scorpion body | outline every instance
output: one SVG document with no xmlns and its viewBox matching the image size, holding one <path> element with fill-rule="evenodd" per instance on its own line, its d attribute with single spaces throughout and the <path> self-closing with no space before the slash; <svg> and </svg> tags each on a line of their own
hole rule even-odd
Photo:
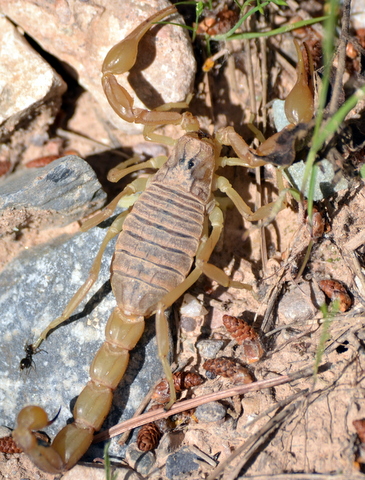
<svg viewBox="0 0 365 480">
<path fill-rule="evenodd" d="M 150 17 L 121 42 L 111 49 L 104 61 L 102 83 L 111 106 L 123 119 L 145 125 L 145 137 L 175 146 L 168 160 L 158 157 L 136 165 L 131 161 L 125 162 L 110 173 L 115 181 L 132 172 L 144 168 L 159 169 L 153 178 L 138 178 L 132 181 L 107 208 L 85 223 L 83 229 L 89 229 L 112 215 L 121 198 L 142 192 L 132 209 L 117 216 L 108 231 L 91 269 L 89 277 L 72 298 L 61 315 L 46 328 L 32 347 L 32 352 L 36 352 L 51 330 L 67 320 L 84 298 L 97 278 L 103 253 L 109 241 L 119 234 L 111 269 L 111 284 L 118 305 L 113 311 L 106 325 L 106 339 L 94 358 L 90 368 L 90 380 L 77 399 L 73 412 L 74 421 L 59 432 L 51 445 L 45 446 L 38 441 L 33 431 L 42 429 L 50 423 L 44 410 L 37 406 L 27 406 L 20 411 L 13 437 L 18 446 L 22 448 L 39 468 L 49 473 L 58 473 L 71 468 L 87 450 L 93 439 L 94 432 L 100 429 L 111 407 L 113 392 L 120 382 L 128 365 L 129 353 L 138 342 L 143 332 L 145 319 L 156 313 L 156 332 L 159 354 L 170 388 L 170 402 L 166 409 L 173 404 L 176 398 L 172 373 L 167 360 L 168 348 L 168 327 L 165 312 L 203 273 L 225 287 L 248 288 L 252 287 L 231 280 L 223 271 L 208 262 L 223 229 L 223 215 L 212 193 L 218 189 L 229 197 L 242 215 L 252 222 L 270 216 L 273 204 L 269 204 L 253 213 L 226 178 L 215 173 L 218 168 L 230 165 L 257 167 L 271 160 L 267 156 L 273 148 L 271 144 L 259 153 L 251 150 L 241 136 L 230 127 L 220 130 L 213 139 L 202 133 L 197 120 L 191 114 L 168 111 L 173 107 L 187 107 L 187 103 L 165 105 L 151 111 L 133 107 L 133 99 L 118 83 L 115 76 L 127 72 L 135 64 L 139 41 L 154 23 L 176 12 L 175 7 L 168 7 Z M 176 141 L 153 133 L 155 127 L 169 123 L 179 124 L 187 133 Z M 221 144 L 232 146 L 239 158 L 219 158 Z"/>
<path fill-rule="evenodd" d="M 111 283 L 118 305 L 123 305 L 123 311 L 129 315 L 147 317 L 156 311 L 157 304 L 169 292 L 180 285 L 189 273 L 201 239 L 208 201 L 211 200 L 211 188 L 215 166 L 214 143 L 209 139 L 202 139 L 196 132 L 181 137 L 173 154 L 161 169 L 157 172 L 149 186 L 141 195 L 123 224 L 123 230 L 117 240 L 112 268 Z"/>
</svg>

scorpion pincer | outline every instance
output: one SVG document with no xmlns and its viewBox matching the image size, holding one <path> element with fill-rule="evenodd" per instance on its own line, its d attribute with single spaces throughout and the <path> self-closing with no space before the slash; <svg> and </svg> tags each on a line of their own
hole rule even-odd
<svg viewBox="0 0 365 480">
<path fill-rule="evenodd" d="M 119 233 L 111 268 L 111 282 L 118 306 L 113 311 L 106 325 L 105 340 L 95 357 L 90 368 L 90 380 L 77 399 L 73 412 L 74 421 L 59 432 L 51 445 L 46 446 L 38 441 L 33 431 L 42 429 L 50 423 L 44 410 L 37 406 L 27 406 L 20 411 L 13 435 L 15 441 L 41 470 L 54 474 L 72 468 L 90 446 L 95 431 L 100 429 L 111 407 L 113 392 L 121 381 L 128 364 L 129 354 L 142 336 L 145 319 L 156 313 L 156 331 L 159 353 L 170 388 L 172 405 L 176 398 L 170 366 L 167 361 L 168 347 L 168 326 L 165 312 L 203 273 L 225 287 L 248 288 L 252 287 L 231 280 L 223 271 L 207 262 L 220 236 L 223 224 L 223 215 L 212 193 L 218 189 L 227 194 L 245 218 L 255 221 L 268 215 L 271 205 L 266 206 L 259 212 L 252 212 L 225 177 L 217 176 L 215 170 L 224 165 L 259 166 L 265 163 L 264 158 L 249 149 L 245 141 L 231 127 L 221 130 L 214 139 L 200 132 L 197 120 L 189 113 L 182 114 L 168 111 L 173 106 L 188 106 L 184 103 L 164 106 L 152 111 L 134 108 L 132 97 L 118 84 L 115 75 L 128 71 L 135 63 L 139 40 L 155 22 L 177 11 L 174 7 L 168 7 L 150 17 L 121 42 L 111 49 L 103 64 L 103 87 L 112 107 L 124 120 L 145 124 L 145 137 L 172 144 L 171 140 L 153 133 L 156 126 L 170 123 L 180 124 L 187 133 L 177 140 L 169 159 L 158 157 L 133 166 L 128 160 L 111 173 L 116 180 L 135 170 L 148 167 L 159 169 L 152 179 L 138 178 L 131 182 L 106 209 L 84 224 L 84 230 L 91 228 L 112 214 L 121 198 L 142 191 L 132 209 L 118 215 L 109 229 L 91 269 L 89 277 L 67 305 L 63 313 L 44 330 L 33 346 L 33 352 L 37 350 L 50 331 L 66 320 L 81 302 L 97 278 L 103 253 L 108 242 Z M 239 158 L 219 158 L 222 143 L 233 146 Z"/>
</svg>

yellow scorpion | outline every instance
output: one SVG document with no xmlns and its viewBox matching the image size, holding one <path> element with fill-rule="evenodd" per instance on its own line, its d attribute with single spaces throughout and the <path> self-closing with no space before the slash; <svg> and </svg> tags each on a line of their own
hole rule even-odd
<svg viewBox="0 0 365 480">
<path fill-rule="evenodd" d="M 158 169 L 152 178 L 137 178 L 126 187 L 106 209 L 84 224 L 83 229 L 87 230 L 111 216 L 122 197 L 142 192 L 132 208 L 118 215 L 110 227 L 94 262 L 87 280 L 67 305 L 62 315 L 48 326 L 33 345 L 33 352 L 37 350 L 50 331 L 69 318 L 88 292 L 98 276 L 102 256 L 108 242 L 119 234 L 111 267 L 111 284 L 118 305 L 113 311 L 106 325 L 104 342 L 94 358 L 90 368 L 90 380 L 78 397 L 73 412 L 74 421 L 59 432 L 51 445 L 41 444 L 33 432 L 42 429 L 50 423 L 45 411 L 40 406 L 27 406 L 20 411 L 13 435 L 15 441 L 41 470 L 55 474 L 72 468 L 93 442 L 94 432 L 100 429 L 111 407 L 113 392 L 121 381 L 128 364 L 129 354 L 142 336 L 145 318 L 156 315 L 156 331 L 159 355 L 170 386 L 171 397 L 170 406 L 176 399 L 170 367 L 167 360 L 168 348 L 168 327 L 165 311 L 188 289 L 193 285 L 202 273 L 225 287 L 246 288 L 250 286 L 233 281 L 221 270 L 208 262 L 222 231 L 223 215 L 212 192 L 219 190 L 230 198 L 243 217 L 251 221 L 266 217 L 272 208 L 270 204 L 253 213 L 226 178 L 215 173 L 218 168 L 230 165 L 257 167 L 266 163 L 265 146 L 254 152 L 231 126 L 219 131 L 213 138 L 201 132 L 196 118 L 188 112 L 181 114 L 169 110 L 174 107 L 187 107 L 186 103 L 168 104 L 151 111 L 134 107 L 132 97 L 118 84 L 116 76 L 129 71 L 135 63 L 139 41 L 154 23 L 176 12 L 175 7 L 171 6 L 151 16 L 109 51 L 104 61 L 102 82 L 105 93 L 112 107 L 121 118 L 128 121 L 143 124 L 145 138 L 171 144 L 172 140 L 153 133 L 158 125 L 179 124 L 187 133 L 174 142 L 175 146 L 169 159 L 159 157 L 134 165 L 128 160 L 112 171 L 112 176 L 115 181 L 136 170 L 147 168 Z M 231 145 L 239 158 L 220 158 L 221 145 Z"/>
</svg>

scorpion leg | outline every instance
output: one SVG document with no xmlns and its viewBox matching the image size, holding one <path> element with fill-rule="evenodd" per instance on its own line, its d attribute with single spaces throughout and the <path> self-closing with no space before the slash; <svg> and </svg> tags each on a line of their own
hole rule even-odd
<svg viewBox="0 0 365 480">
<path fill-rule="evenodd" d="M 163 155 L 159 155 L 161 156 L 154 157 L 144 162 L 138 163 L 134 165 L 126 167 L 126 163 L 130 160 L 121 163 L 109 171 L 107 179 L 112 182 L 117 182 L 124 177 L 130 173 L 143 169 L 149 168 L 158 169 L 167 161 L 167 157 Z"/>
<path fill-rule="evenodd" d="M 273 163 L 274 154 L 279 147 L 275 142 L 275 135 L 267 140 L 257 149 L 255 154 L 242 137 L 231 127 L 227 127 L 217 132 L 216 137 L 219 143 L 233 147 L 239 158 L 230 158 L 224 157 L 218 160 L 220 166 L 242 166 L 252 168 L 263 166 L 268 162 Z M 263 206 L 254 212 L 250 208 L 233 188 L 229 181 L 224 176 L 217 176 L 215 179 L 215 187 L 227 195 L 232 201 L 243 217 L 249 221 L 258 221 L 267 218 L 271 221 L 281 209 L 285 200 L 286 190 L 282 190 L 277 200 L 269 203 Z"/>
<path fill-rule="evenodd" d="M 136 179 L 125 187 L 122 192 L 117 195 L 107 207 L 89 219 L 84 222 L 81 228 L 84 232 L 96 226 L 111 216 L 117 207 L 119 203 L 123 197 L 131 197 L 137 193 L 144 190 L 148 179 L 143 178 Z"/>
<path fill-rule="evenodd" d="M 244 288 L 251 290 L 253 286 L 230 280 L 224 271 L 213 265 L 208 263 L 209 258 L 215 247 L 219 239 L 223 226 L 223 215 L 221 210 L 216 204 L 209 215 L 209 219 L 212 226 L 212 230 L 208 238 L 203 238 L 196 256 L 195 267 L 185 280 L 173 290 L 166 295 L 158 305 L 156 315 L 156 334 L 159 356 L 161 362 L 169 385 L 170 393 L 170 401 L 165 407 L 166 410 L 170 408 L 176 400 L 176 395 L 171 368 L 168 362 L 167 357 L 169 351 L 168 324 L 165 314 L 165 310 L 169 307 L 189 289 L 198 279 L 203 272 L 209 277 L 225 287 Z"/>
<path fill-rule="evenodd" d="M 155 142 L 156 143 L 163 143 L 172 146 L 176 144 L 176 140 L 172 138 L 168 137 L 164 135 L 154 133 L 154 131 L 158 125 L 145 125 L 144 129 L 143 134 L 146 140 Z M 181 116 L 180 125 L 182 129 L 188 132 L 195 132 L 200 130 L 199 120 L 189 112 L 184 112 Z M 165 104 L 152 111 L 165 110 L 172 108 L 184 108 L 188 107 L 190 101 L 189 97 L 187 101 L 188 102 L 172 103 Z"/>
<path fill-rule="evenodd" d="M 218 163 L 223 167 L 227 165 L 236 166 L 236 165 L 253 168 L 265 165 L 265 158 L 259 155 L 252 150 L 241 136 L 235 131 L 233 127 L 225 127 L 217 132 L 215 136 L 218 142 L 222 145 L 232 146 L 239 158 L 231 158 L 223 157 Z"/>
<path fill-rule="evenodd" d="M 226 177 L 220 176 L 216 176 L 216 187 L 230 198 L 242 216 L 242 217 L 251 222 L 262 220 L 266 218 L 272 218 L 281 210 L 287 191 L 283 190 L 279 195 L 278 199 L 263 206 L 256 211 L 254 213 L 238 193 L 232 186 Z"/>
</svg>

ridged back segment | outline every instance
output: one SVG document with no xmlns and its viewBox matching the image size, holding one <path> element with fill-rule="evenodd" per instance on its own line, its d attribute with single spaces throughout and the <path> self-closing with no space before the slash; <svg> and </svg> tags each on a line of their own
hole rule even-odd
<svg viewBox="0 0 365 480">
<path fill-rule="evenodd" d="M 137 201 L 124 223 L 122 231 L 118 239 L 113 260 L 111 281 L 113 290 L 119 307 L 128 315 L 140 315 L 147 317 L 154 312 L 158 302 L 169 292 L 181 283 L 189 272 L 199 244 L 202 232 L 205 212 L 205 205 L 195 197 L 159 182 L 153 182 Z"/>
</svg>

